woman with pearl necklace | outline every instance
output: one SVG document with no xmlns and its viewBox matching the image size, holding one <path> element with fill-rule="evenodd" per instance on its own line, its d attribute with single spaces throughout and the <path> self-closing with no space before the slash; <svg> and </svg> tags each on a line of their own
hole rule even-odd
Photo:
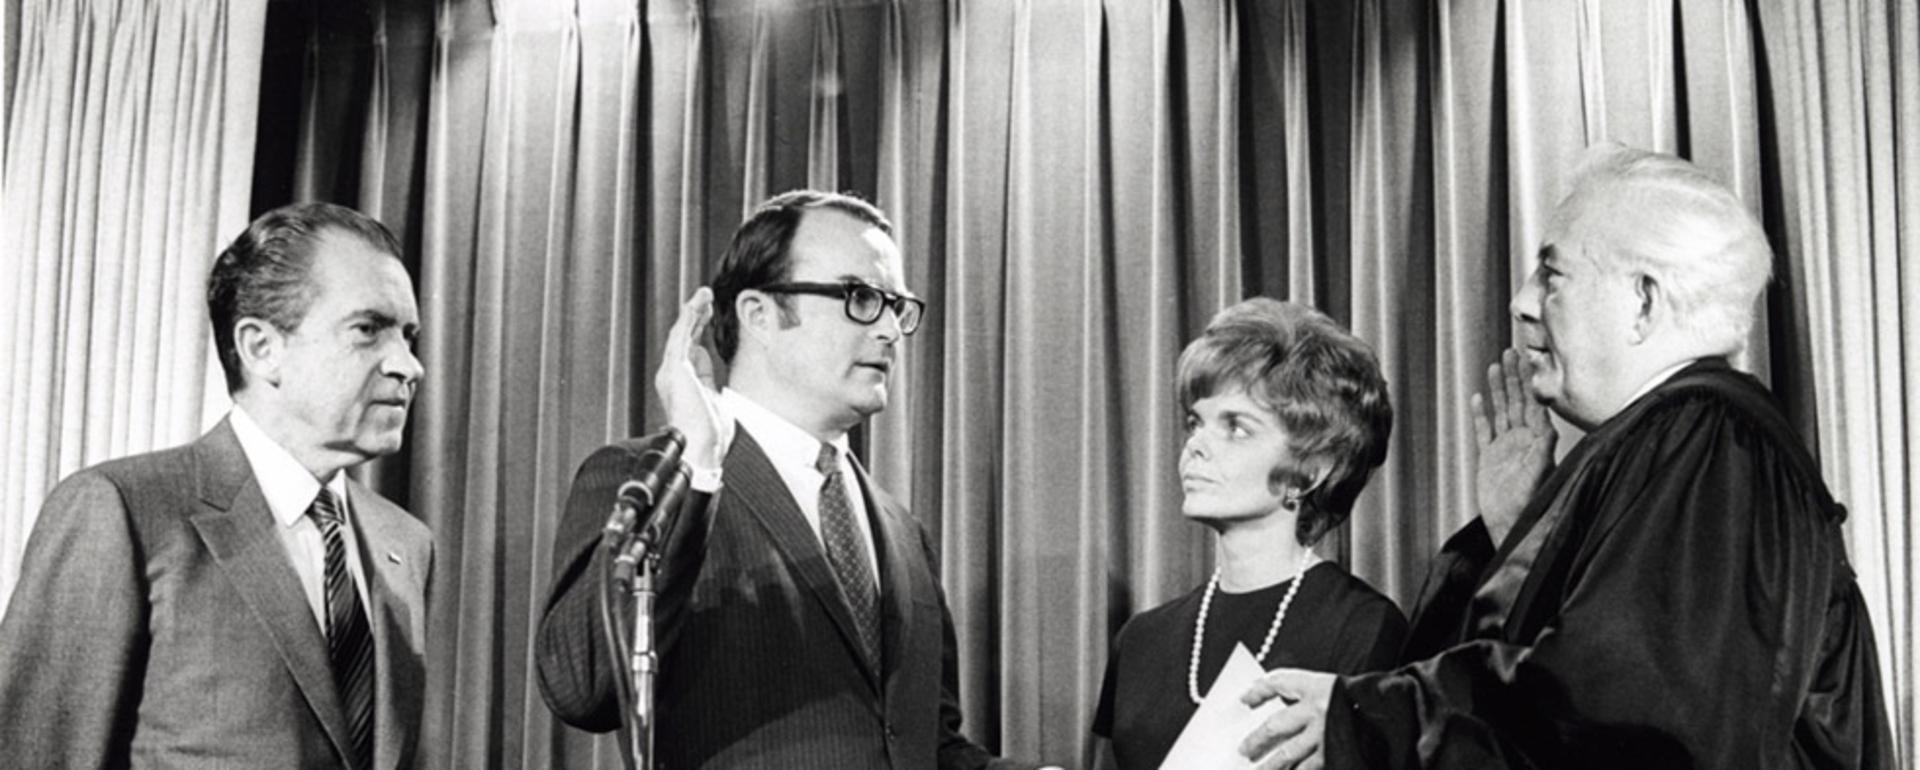
<svg viewBox="0 0 1920 770">
<path fill-rule="evenodd" d="M 1393 414 L 1373 350 L 1323 314 L 1304 305 L 1254 297 L 1220 312 L 1180 358 L 1178 387 L 1187 427 L 1180 459 L 1183 516 L 1215 531 L 1215 569 L 1210 579 L 1185 595 L 1129 619 L 1112 645 L 1093 732 L 1107 740 L 1101 763 L 1127 770 L 1158 767 L 1237 645 L 1245 645 L 1264 670 L 1285 666 L 1348 674 L 1392 666 L 1406 633 L 1406 618 L 1390 599 L 1314 552 L 1312 546 L 1349 516 L 1354 500 L 1384 458 Z"/>
</svg>

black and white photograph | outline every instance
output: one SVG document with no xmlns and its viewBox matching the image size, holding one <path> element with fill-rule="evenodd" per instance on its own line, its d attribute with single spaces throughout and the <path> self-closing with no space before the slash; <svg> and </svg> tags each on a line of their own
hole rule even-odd
<svg viewBox="0 0 1920 770">
<path fill-rule="evenodd" d="M 579 770 L 1902 770 L 1920 761 L 1920 37 L 1917 0 L 0 0 L 0 610 L 0 768 Z"/>
</svg>

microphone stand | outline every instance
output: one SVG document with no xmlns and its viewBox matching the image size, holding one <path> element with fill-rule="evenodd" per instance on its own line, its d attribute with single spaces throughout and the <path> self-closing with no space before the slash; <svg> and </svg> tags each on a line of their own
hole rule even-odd
<svg viewBox="0 0 1920 770">
<path fill-rule="evenodd" d="M 630 642 L 620 628 L 624 621 L 614 604 L 611 594 L 615 586 L 628 582 L 620 572 L 630 570 L 632 562 L 627 555 L 632 538 L 630 534 L 610 532 L 602 536 L 609 558 L 600 559 L 598 598 L 604 644 L 617 672 L 625 670 Z M 625 675 L 615 675 L 614 688 L 623 722 L 635 711 L 633 681 Z M 633 725 L 628 725 L 628 744 L 625 748 L 630 767 L 651 770 L 651 751 L 643 751 Z"/>
<path fill-rule="evenodd" d="M 630 636 L 616 653 L 624 653 L 625 686 L 622 691 L 631 695 L 622 702 L 625 719 L 629 721 L 628 750 L 636 770 L 652 770 L 655 753 L 654 736 L 657 719 L 655 695 L 659 661 L 655 645 L 655 604 L 657 595 L 655 586 L 660 558 L 688 487 L 688 472 L 682 467 L 675 471 L 658 498 L 652 517 L 637 535 L 630 537 L 614 562 L 614 583 L 626 586 L 634 620 L 629 630 Z"/>
<path fill-rule="evenodd" d="M 655 581 L 659 559 L 657 551 L 650 550 L 636 537 L 635 542 L 643 553 L 638 560 L 638 570 L 628 586 L 634 621 L 631 630 L 630 650 L 626 669 L 632 694 L 631 705 L 630 751 L 635 757 L 635 767 L 641 770 L 651 770 L 654 755 L 655 687 L 658 659 L 654 646 L 654 629 Z"/>
</svg>

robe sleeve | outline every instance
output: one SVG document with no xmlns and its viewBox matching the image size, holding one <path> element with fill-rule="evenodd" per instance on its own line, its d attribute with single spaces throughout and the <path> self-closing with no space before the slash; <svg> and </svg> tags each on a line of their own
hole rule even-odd
<svg viewBox="0 0 1920 770">
<path fill-rule="evenodd" d="M 1327 716 L 1325 750 L 1328 767 L 1779 767 L 1808 750 L 1800 715 L 1809 691 L 1825 681 L 1840 689 L 1877 688 L 1869 630 L 1858 613 L 1836 635 L 1834 607 L 1854 591 L 1838 528 L 1819 478 L 1795 458 L 1796 451 L 1725 400 L 1708 393 L 1672 397 L 1648 409 L 1618 437 L 1618 451 L 1595 455 L 1549 548 L 1558 550 L 1533 568 L 1565 571 L 1545 584 L 1565 587 L 1557 596 L 1523 596 L 1515 610 L 1531 633 L 1461 643 L 1390 672 L 1342 678 L 1334 687 Z M 1849 725 L 1824 724 L 1839 745 L 1873 744 L 1861 734 L 1886 731 L 1884 711 L 1854 715 Z M 1860 704 L 1856 695 L 1838 694 L 1831 702 Z M 1881 767 L 1873 757 L 1852 767 Z"/>
<path fill-rule="evenodd" d="M 1397 660 L 1388 664 L 1429 657 L 1450 646 L 1460 631 L 1460 618 L 1464 617 L 1473 595 L 1476 580 L 1495 555 L 1495 545 L 1482 519 L 1476 517 L 1447 540 L 1432 562 L 1415 607 L 1415 612 L 1405 635 L 1405 644 Z"/>
</svg>

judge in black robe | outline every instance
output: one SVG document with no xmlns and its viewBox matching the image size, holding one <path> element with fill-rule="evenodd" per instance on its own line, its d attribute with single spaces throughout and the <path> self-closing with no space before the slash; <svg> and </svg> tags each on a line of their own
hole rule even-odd
<svg viewBox="0 0 1920 770">
<path fill-rule="evenodd" d="M 1449 540 L 1423 594 L 1403 669 L 1342 680 L 1333 687 L 1326 720 L 1326 755 L 1330 766 L 1403 767 L 1893 767 L 1871 629 L 1838 527 L 1846 511 L 1830 497 L 1812 460 L 1759 383 L 1714 358 L 1690 365 L 1583 440 L 1550 477 L 1497 551 L 1478 520 Z"/>
<path fill-rule="evenodd" d="M 1759 383 L 1724 362 L 1746 333 L 1769 263 L 1760 230 L 1731 193 L 1682 160 L 1619 149 L 1599 150 L 1550 225 L 1539 268 L 1512 305 L 1533 368 L 1528 385 L 1541 402 L 1589 433 L 1537 488 L 1515 519 L 1488 512 L 1447 541 L 1422 591 L 1402 668 L 1342 678 L 1297 671 L 1270 673 L 1247 699 L 1284 698 L 1293 703 L 1248 738 L 1242 749 L 1271 767 L 1488 768 L 1892 768 L 1894 763 L 1872 629 L 1844 549 L 1842 507 L 1832 499 L 1804 445 Z"/>
</svg>

